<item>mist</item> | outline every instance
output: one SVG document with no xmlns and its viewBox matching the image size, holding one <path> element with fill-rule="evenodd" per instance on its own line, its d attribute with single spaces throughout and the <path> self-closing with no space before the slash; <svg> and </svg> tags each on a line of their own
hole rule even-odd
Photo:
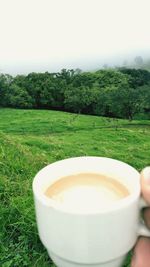
<svg viewBox="0 0 150 267">
<path fill-rule="evenodd" d="M 150 57 L 150 37 L 149 32 L 150 18 L 149 14 L 150 4 L 148 0 L 137 1 L 133 0 L 119 1 L 121 0 L 75 0 L 37 0 L 12 0 L 0 0 L 1 8 L 0 24 L 1 28 L 0 57 L 0 72 L 9 73 L 13 75 L 34 72 L 43 72 L 47 71 L 52 72 L 60 71 L 63 68 L 79 68 L 84 71 L 102 68 L 104 65 L 110 67 L 119 66 L 126 62 L 132 66 L 136 56 L 140 56 L 145 60 Z"/>
</svg>

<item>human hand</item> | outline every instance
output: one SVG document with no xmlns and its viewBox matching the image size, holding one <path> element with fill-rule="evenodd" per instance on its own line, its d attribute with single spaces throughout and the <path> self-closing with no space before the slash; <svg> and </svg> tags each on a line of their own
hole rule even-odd
<svg viewBox="0 0 150 267">
<path fill-rule="evenodd" d="M 140 237 L 135 247 L 134 252 L 133 259 L 132 257 L 131 267 L 150 267 L 150 238 L 142 237 Z M 141 181 L 142 193 L 143 197 L 145 200 L 149 205 L 150 207 L 150 167 L 147 167 L 142 171 L 141 176 Z M 143 214 L 146 225 L 150 228 L 150 208 L 145 208 L 144 210 L 144 214 Z"/>
</svg>

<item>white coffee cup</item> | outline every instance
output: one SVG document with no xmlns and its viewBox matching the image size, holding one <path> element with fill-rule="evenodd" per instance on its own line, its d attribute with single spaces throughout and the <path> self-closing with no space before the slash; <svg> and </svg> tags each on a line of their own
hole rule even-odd
<svg viewBox="0 0 150 267">
<path fill-rule="evenodd" d="M 78 157 L 62 160 L 48 165 L 38 172 L 33 181 L 33 189 L 37 222 L 40 239 L 47 250 L 54 263 L 59 267 L 121 267 L 127 254 L 134 246 L 139 235 L 150 236 L 150 232 L 143 223 L 140 223 L 140 208 L 144 206 L 140 197 L 141 192 L 140 183 L 140 177 L 139 172 L 129 165 L 120 161 L 113 159 L 101 157 Z M 48 186 L 62 177 L 77 173 L 81 173 L 94 172 L 110 176 L 119 181 L 128 188 L 130 195 L 114 203 L 109 207 L 104 210 L 97 212 L 79 212 L 69 211 L 59 203 L 45 196 L 44 193 Z"/>
</svg>

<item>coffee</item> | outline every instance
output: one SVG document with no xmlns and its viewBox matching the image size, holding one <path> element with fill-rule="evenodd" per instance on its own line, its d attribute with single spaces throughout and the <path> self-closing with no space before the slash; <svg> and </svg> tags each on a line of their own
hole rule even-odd
<svg viewBox="0 0 150 267">
<path fill-rule="evenodd" d="M 126 188 L 123 184 L 111 177 L 95 173 L 78 173 L 80 174 L 71 175 L 63 177 L 55 182 L 46 189 L 45 195 L 68 209 L 76 211 L 97 211 L 103 209 L 108 206 L 117 201 L 128 196 L 130 191 Z"/>
</svg>

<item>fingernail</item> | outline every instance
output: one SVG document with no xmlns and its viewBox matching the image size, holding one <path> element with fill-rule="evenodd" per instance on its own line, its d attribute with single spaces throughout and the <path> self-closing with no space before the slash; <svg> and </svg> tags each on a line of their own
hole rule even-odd
<svg viewBox="0 0 150 267">
<path fill-rule="evenodd" d="M 143 177 L 146 183 L 150 185 L 150 167 L 148 167 L 144 168 L 144 170 L 142 172 Z"/>
</svg>

